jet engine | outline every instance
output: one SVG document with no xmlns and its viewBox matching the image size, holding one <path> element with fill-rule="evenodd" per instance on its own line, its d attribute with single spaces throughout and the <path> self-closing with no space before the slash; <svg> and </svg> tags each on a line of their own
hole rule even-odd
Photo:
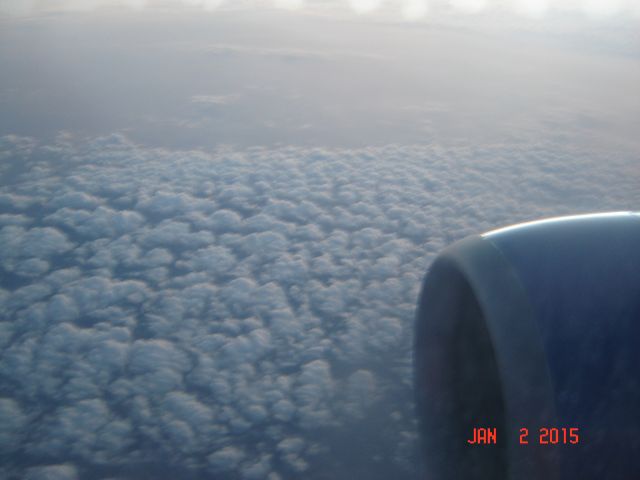
<svg viewBox="0 0 640 480">
<path fill-rule="evenodd" d="M 556 480 L 631 480 L 640 478 L 640 213 L 619 212 L 556 218 L 510 226 L 458 241 L 441 252 L 431 265 L 423 283 L 416 314 L 414 356 L 415 394 L 425 480 L 514 480 L 533 479 Z"/>
</svg>

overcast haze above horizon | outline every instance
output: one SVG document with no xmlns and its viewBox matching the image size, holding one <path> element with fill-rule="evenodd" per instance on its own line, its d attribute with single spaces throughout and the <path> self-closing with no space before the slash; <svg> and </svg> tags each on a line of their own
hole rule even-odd
<svg viewBox="0 0 640 480">
<path fill-rule="evenodd" d="M 446 245 L 465 236 L 536 218 L 592 212 L 640 210 L 640 8 L 635 1 L 455 0 L 226 0 L 77 0 L 0 2 L 0 478 L 37 480 L 110 479 L 416 479 L 419 464 L 413 409 L 411 358 L 413 315 L 420 282 L 432 258 Z"/>
</svg>

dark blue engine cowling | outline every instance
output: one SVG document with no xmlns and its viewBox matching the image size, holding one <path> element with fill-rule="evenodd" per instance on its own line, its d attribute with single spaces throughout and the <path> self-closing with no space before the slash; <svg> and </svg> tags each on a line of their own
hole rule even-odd
<svg viewBox="0 0 640 480">
<path fill-rule="evenodd" d="M 461 240 L 444 250 L 433 263 L 424 281 L 417 311 L 414 361 L 416 401 L 426 480 L 459 479 L 629 480 L 640 479 L 640 214 L 625 212 L 559 218 L 517 225 Z M 578 428 L 578 444 L 564 443 L 561 429 L 557 444 L 539 444 L 539 433 L 542 428 Z M 497 445 L 468 445 L 474 427 L 497 428 Z M 520 443 L 521 428 L 528 428 L 527 446 Z"/>
</svg>

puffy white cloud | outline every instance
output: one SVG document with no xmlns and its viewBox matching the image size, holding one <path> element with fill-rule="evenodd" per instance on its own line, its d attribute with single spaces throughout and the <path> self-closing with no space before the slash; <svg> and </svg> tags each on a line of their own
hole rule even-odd
<svg viewBox="0 0 640 480">
<path fill-rule="evenodd" d="M 241 475 L 244 480 L 252 480 L 271 479 L 274 473 L 270 471 L 272 467 L 271 463 L 272 455 L 267 454 L 263 454 L 260 458 L 254 461 L 245 462 L 241 467 Z"/>
<path fill-rule="evenodd" d="M 42 283 L 33 283 L 14 290 L 11 295 L 6 297 L 6 305 L 12 312 L 32 305 L 48 296 L 52 293 L 51 287 Z"/>
<path fill-rule="evenodd" d="M 172 254 L 166 249 L 162 248 L 153 248 L 145 253 L 138 261 L 138 265 L 146 268 L 150 268 L 159 267 L 172 264 L 174 259 Z M 197 271 L 197 264 L 188 265 L 194 268 L 192 269 Z"/>
<path fill-rule="evenodd" d="M 235 232 L 242 229 L 242 219 L 239 214 L 232 210 L 224 209 L 220 209 L 210 216 L 211 227 L 214 232 L 221 233 Z"/>
<path fill-rule="evenodd" d="M 291 421 L 295 415 L 296 409 L 295 405 L 290 401 L 285 399 L 281 399 L 275 403 L 272 409 L 273 413 L 275 419 L 285 422 Z"/>
<path fill-rule="evenodd" d="M 277 448 L 278 452 L 285 454 L 300 454 L 305 447 L 305 443 L 303 439 L 299 437 L 288 437 L 278 443 Z"/>
<path fill-rule="evenodd" d="M 43 427 L 44 437 L 36 439 L 35 451 L 48 456 L 61 456 L 67 454 L 82 458 L 92 458 L 101 463 L 113 460 L 117 460 L 117 456 L 129 443 L 130 428 L 126 422 L 116 421 L 114 426 L 108 407 L 104 401 L 100 399 L 95 398 L 82 400 L 60 408 L 45 417 Z"/>
<path fill-rule="evenodd" d="M 63 294 L 55 294 L 47 303 L 47 307 L 46 311 L 47 315 L 51 320 L 53 322 L 72 322 L 79 318 L 80 312 L 74 300 Z"/>
<path fill-rule="evenodd" d="M 271 340 L 269 332 L 265 329 L 257 329 L 252 331 L 247 335 L 242 335 L 228 340 L 221 348 L 219 352 L 219 356 L 220 360 L 224 366 L 240 364 L 244 362 L 254 362 L 268 354 L 271 348 Z"/>
<path fill-rule="evenodd" d="M 19 275 L 30 278 L 34 278 L 40 276 L 45 273 L 49 270 L 50 266 L 49 262 L 46 261 L 39 258 L 30 258 L 25 260 L 18 263 L 14 268 L 14 272 Z"/>
<path fill-rule="evenodd" d="M 51 465 L 29 468 L 26 473 L 25 480 L 76 480 L 79 478 L 77 470 L 75 466 L 68 464 L 64 464 L 60 465 Z"/>
<path fill-rule="evenodd" d="M 15 211 L 20 211 L 25 209 L 33 203 L 32 199 L 27 196 L 7 193 L 0 193 L 0 207 L 9 208 Z M 10 149 L 3 152 L 9 158 L 13 157 L 16 154 Z"/>
<path fill-rule="evenodd" d="M 77 209 L 75 210 L 83 209 L 92 211 L 102 204 L 102 201 L 98 198 L 92 195 L 79 191 L 70 190 L 59 196 L 56 196 L 51 200 L 50 205 L 56 209 L 64 208 Z"/>
<path fill-rule="evenodd" d="M 27 420 L 19 405 L 14 399 L 8 398 L 0 398 L 0 453 L 5 454 L 12 453 L 20 448 L 24 432 L 23 428 Z"/>
<path fill-rule="evenodd" d="M 184 371 L 188 368 L 189 362 L 187 356 L 178 350 L 172 343 L 162 340 L 138 340 L 132 344 L 131 357 L 129 367 L 133 374 L 142 374 L 166 370 Z"/>
<path fill-rule="evenodd" d="M 27 258 L 47 259 L 53 256 L 62 254 L 72 249 L 74 245 L 63 233 L 56 229 L 48 227 L 41 228 L 39 227 L 28 229 L 18 226 L 11 225 L 3 227 L 0 231 L 0 244 L 4 245 L 0 253 L 0 261 L 6 270 L 11 271 L 17 268 L 16 260 Z"/>
<path fill-rule="evenodd" d="M 214 245 L 188 253 L 183 256 L 186 259 L 177 262 L 177 266 L 182 269 L 192 272 L 205 271 L 213 278 L 217 278 L 222 275 L 228 272 L 237 264 L 237 260 L 231 250 L 223 246 L 215 245 Z"/>
<path fill-rule="evenodd" d="M 140 242 L 144 247 L 151 248 L 158 247 L 186 249 L 192 249 L 206 246 L 212 244 L 214 240 L 213 235 L 209 232 L 204 230 L 194 231 L 188 223 L 172 220 L 166 220 L 151 228 L 142 230 L 140 237 Z"/>
<path fill-rule="evenodd" d="M 18 214 L 0 214 L 0 226 L 7 226 L 11 225 L 24 226 L 30 224 L 32 220 L 28 217 L 24 215 Z"/>
<path fill-rule="evenodd" d="M 139 213 L 130 211 L 117 211 L 107 207 L 99 206 L 93 211 L 73 209 L 66 207 L 57 210 L 52 214 L 45 218 L 46 222 L 58 226 L 66 227 L 70 229 L 84 237 L 93 238 L 111 238 L 137 229 L 143 222 L 143 218 Z"/>
<path fill-rule="evenodd" d="M 306 428 L 317 427 L 331 422 L 332 418 L 329 402 L 332 396 L 334 385 L 330 370 L 329 364 L 324 360 L 314 360 L 303 366 L 297 380 L 294 395 L 299 405 L 298 413 L 302 426 Z"/>
<path fill-rule="evenodd" d="M 356 371 L 348 377 L 346 384 L 346 401 L 343 407 L 346 409 L 347 414 L 353 417 L 360 417 L 366 412 L 368 408 L 376 399 L 376 382 L 375 377 L 370 371 L 361 369 Z"/>
<path fill-rule="evenodd" d="M 188 214 L 192 215 L 197 212 L 210 212 L 214 210 L 215 204 L 210 201 L 195 197 L 184 192 L 158 191 L 149 196 L 143 196 L 138 202 L 135 209 L 141 211 L 150 216 L 156 218 L 174 218 L 180 215 Z"/>
<path fill-rule="evenodd" d="M 89 313 L 113 306 L 125 306 L 132 307 L 141 304 L 149 294 L 144 283 L 134 280 L 112 281 L 109 277 L 95 275 L 80 279 L 63 286 L 60 290 L 74 301 L 78 309 L 84 313 Z"/>
<path fill-rule="evenodd" d="M 210 469 L 215 472 L 228 472 L 236 469 L 241 461 L 245 458 L 246 454 L 241 450 L 235 447 L 227 446 L 211 454 L 207 458 Z"/>
<path fill-rule="evenodd" d="M 357 429 L 380 404 L 391 413 L 383 421 L 388 442 L 398 447 L 384 453 L 401 477 L 411 475 L 415 428 L 412 422 L 410 356 L 413 314 L 420 281 L 430 260 L 444 245 L 466 234 L 530 218 L 590 210 L 626 210 L 638 204 L 640 197 L 631 165 L 635 159 L 571 149 L 561 145 L 493 146 L 480 150 L 426 146 L 327 151 L 296 148 L 242 152 L 176 152 L 137 146 L 118 135 L 75 145 L 70 141 L 53 147 L 22 139 L 0 145 L 1 156 L 39 166 L 23 174 L 21 182 L 0 187 L 0 387 L 11 396 L 0 398 L 0 452 L 25 451 L 25 462 L 47 459 L 48 465 L 8 465 L 4 471 L 28 478 L 80 478 L 85 468 L 108 465 L 125 469 L 146 463 L 185 470 L 185 477 L 213 475 L 247 479 L 299 478 L 336 455 L 332 440 Z M 73 159 L 74 168 L 55 176 L 42 158 L 50 155 L 52 165 Z"/>
</svg>

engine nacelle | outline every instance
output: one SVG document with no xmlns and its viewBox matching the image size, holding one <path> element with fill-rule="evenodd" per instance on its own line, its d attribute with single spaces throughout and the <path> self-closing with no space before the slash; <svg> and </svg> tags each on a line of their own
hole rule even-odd
<svg viewBox="0 0 640 480">
<path fill-rule="evenodd" d="M 461 240 L 445 249 L 431 265 L 422 288 L 416 317 L 414 370 L 417 413 L 422 440 L 425 480 L 515 480 L 532 479 L 555 480 L 628 480 L 640 478 L 640 213 L 623 212 L 558 218 L 512 226 Z M 497 441 L 473 442 L 475 428 L 496 433 Z"/>
</svg>

